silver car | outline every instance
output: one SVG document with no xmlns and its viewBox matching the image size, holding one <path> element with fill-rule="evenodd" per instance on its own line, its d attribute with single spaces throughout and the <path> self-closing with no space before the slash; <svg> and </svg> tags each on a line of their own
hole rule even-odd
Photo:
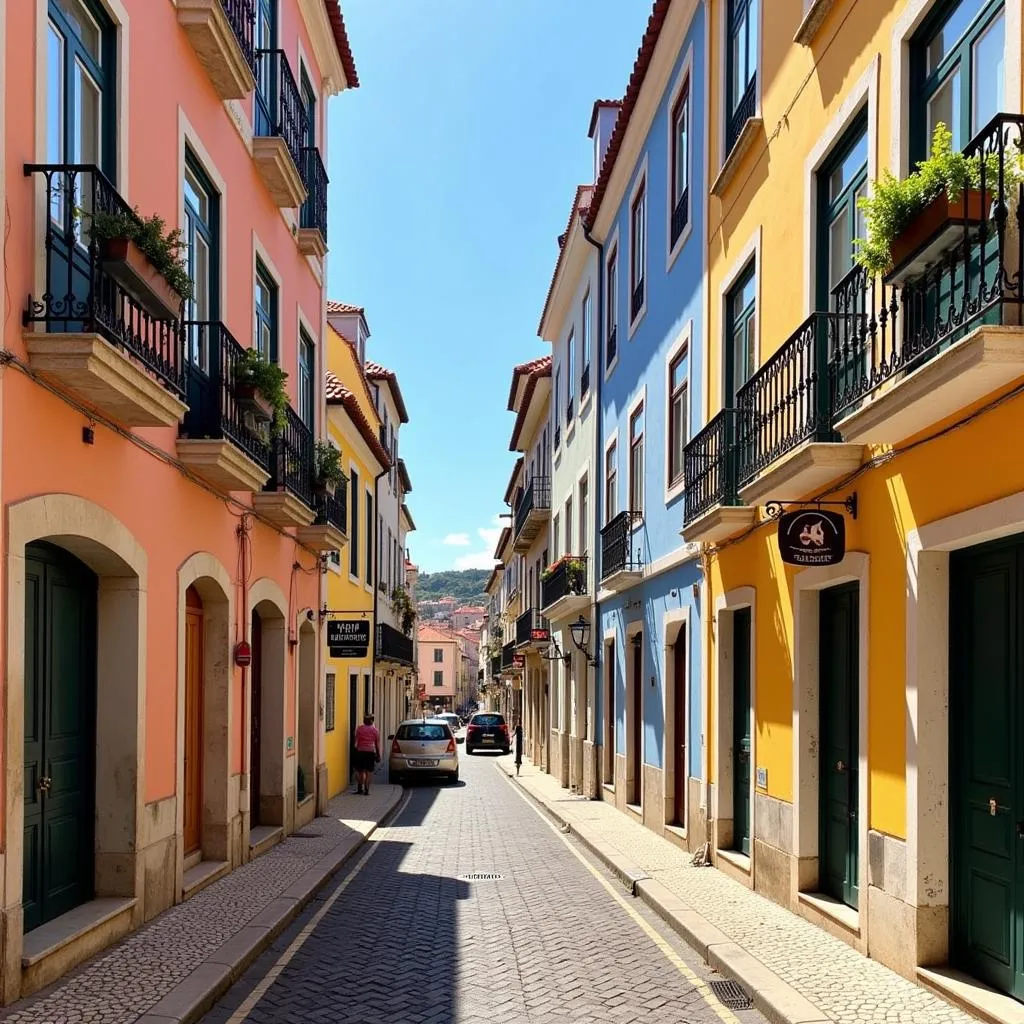
<svg viewBox="0 0 1024 1024">
<path fill-rule="evenodd" d="M 391 783 L 398 784 L 413 776 L 444 776 L 449 783 L 457 783 L 459 776 L 459 763 L 455 737 L 447 722 L 435 719 L 413 719 L 401 723 L 395 734 L 390 735 L 389 775 Z"/>
</svg>

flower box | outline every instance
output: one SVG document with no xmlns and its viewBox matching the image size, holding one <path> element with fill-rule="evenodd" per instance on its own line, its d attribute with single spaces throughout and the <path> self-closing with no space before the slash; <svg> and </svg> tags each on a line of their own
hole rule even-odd
<svg viewBox="0 0 1024 1024">
<path fill-rule="evenodd" d="M 250 381 L 236 380 L 234 384 L 234 395 L 236 402 L 243 411 L 251 413 L 258 422 L 269 423 L 274 417 L 274 404 Z"/>
<path fill-rule="evenodd" d="M 950 202 L 945 192 L 940 193 L 893 241 L 891 246 L 892 268 L 884 277 L 886 285 L 898 286 L 913 278 L 921 275 L 943 255 L 963 241 L 964 232 L 980 226 L 991 208 L 992 198 L 990 193 L 968 188 L 955 202 Z"/>
<path fill-rule="evenodd" d="M 100 244 L 100 254 L 104 271 L 111 277 L 153 318 L 161 321 L 178 319 L 181 315 L 183 298 L 153 266 L 134 241 L 125 237 L 103 239 Z"/>
</svg>

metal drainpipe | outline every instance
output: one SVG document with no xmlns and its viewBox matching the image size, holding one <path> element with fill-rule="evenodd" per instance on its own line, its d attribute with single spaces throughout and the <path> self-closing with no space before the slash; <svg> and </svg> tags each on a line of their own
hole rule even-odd
<svg viewBox="0 0 1024 1024">
<path fill-rule="evenodd" d="M 593 649 L 595 701 L 594 727 L 596 731 L 598 718 L 597 709 L 600 698 L 601 660 L 603 649 L 599 627 L 600 619 L 600 605 L 598 601 L 597 555 L 600 533 L 596 525 L 600 522 L 600 503 L 603 498 L 603 465 L 601 444 L 602 432 L 602 418 L 601 399 L 604 365 L 604 347 L 599 343 L 596 347 L 595 386 L 595 476 L 599 485 L 593 489 L 595 497 L 593 503 L 595 527 L 594 531 L 595 549 L 592 564 L 593 580 L 593 621 L 591 627 L 591 641 Z M 592 237 L 589 227 L 584 222 L 583 233 L 585 238 L 598 252 L 597 322 L 599 328 L 593 335 L 598 339 L 603 338 L 605 329 L 603 309 L 604 301 L 604 246 Z M 597 754 L 599 761 L 595 773 L 596 791 L 586 796 L 596 798 L 600 791 L 603 755 Z M 604 744 L 597 744 L 597 737 L 592 737 L 596 749 Z"/>
<path fill-rule="evenodd" d="M 378 614 L 379 582 L 380 563 L 381 559 L 376 557 L 372 582 L 374 595 L 373 612 L 373 628 L 371 638 L 371 691 L 375 693 Z M 379 516 L 379 502 L 378 491 L 380 479 L 390 471 L 390 466 L 376 475 L 374 486 L 374 494 L 375 510 Z M 376 529 L 374 529 L 368 539 L 368 546 L 367 553 L 370 558 L 374 557 Z M 365 698 L 364 700 L 364 715 L 365 713 Z"/>
</svg>

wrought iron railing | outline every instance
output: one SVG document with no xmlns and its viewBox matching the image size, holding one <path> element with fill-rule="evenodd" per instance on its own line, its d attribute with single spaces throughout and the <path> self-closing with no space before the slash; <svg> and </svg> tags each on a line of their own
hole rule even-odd
<svg viewBox="0 0 1024 1024">
<path fill-rule="evenodd" d="M 522 531 L 531 513 L 536 510 L 549 510 L 551 506 L 551 492 L 550 477 L 534 475 L 529 481 L 515 508 L 514 523 L 515 534 L 517 538 Z"/>
<path fill-rule="evenodd" d="M 347 533 L 348 527 L 348 478 L 344 477 L 338 483 L 333 495 L 325 491 L 318 492 L 314 499 L 314 508 L 316 512 L 316 525 L 322 525 L 326 524 L 334 527 L 343 533 Z"/>
<path fill-rule="evenodd" d="M 674 207 L 671 220 L 671 246 L 674 247 L 686 226 L 689 218 L 689 189 L 685 188 L 677 200 Z"/>
<path fill-rule="evenodd" d="M 601 579 L 605 580 L 614 573 L 625 570 L 632 571 L 639 571 L 642 565 L 640 554 L 632 554 L 631 543 L 633 524 L 642 517 L 639 511 L 624 510 L 612 518 L 601 530 Z"/>
<path fill-rule="evenodd" d="M 270 479 L 264 490 L 287 490 L 309 507 L 313 509 L 314 449 L 314 440 L 312 432 L 289 405 L 286 411 L 284 426 L 274 439 L 271 449 Z"/>
<path fill-rule="evenodd" d="M 502 658 L 501 654 L 490 657 L 490 677 L 493 678 L 500 676 L 502 669 Z"/>
<path fill-rule="evenodd" d="M 512 669 L 514 663 L 516 644 L 514 640 L 502 646 L 501 657 L 501 666 L 502 670 Z"/>
<path fill-rule="evenodd" d="M 607 336 L 606 353 L 606 368 L 610 366 L 614 362 L 617 352 L 617 326 L 613 324 Z"/>
<path fill-rule="evenodd" d="M 728 125 L 727 152 L 733 149 L 747 121 L 756 115 L 756 73 L 747 86 L 743 95 L 729 117 Z"/>
<path fill-rule="evenodd" d="M 255 16 L 255 0 L 220 0 L 224 13 L 246 61 L 255 76 L 256 72 L 256 64 L 254 44 Z"/>
<path fill-rule="evenodd" d="M 302 151 L 302 179 L 307 191 L 307 198 L 301 209 L 300 218 L 300 227 L 319 231 L 326 244 L 327 237 L 327 196 L 328 178 L 320 152 L 316 147 L 305 147 Z"/>
<path fill-rule="evenodd" d="M 736 440 L 738 436 L 739 410 L 727 408 L 718 413 L 684 448 L 684 475 L 686 481 L 684 523 L 689 523 L 716 505 L 738 505 Z"/>
<path fill-rule="evenodd" d="M 30 295 L 22 322 L 44 324 L 48 331 L 66 333 L 98 333 L 150 371 L 168 390 L 183 398 L 185 390 L 185 349 L 179 306 L 176 317 L 157 315 L 112 275 L 104 261 L 103 246 L 90 230 L 91 218 L 98 214 L 136 216 L 108 178 L 95 165 L 67 164 L 24 165 L 25 175 L 41 174 L 46 189 L 45 267 L 42 295 Z"/>
<path fill-rule="evenodd" d="M 413 639 L 387 623 L 379 623 L 376 627 L 376 646 L 375 659 L 379 661 L 393 661 L 409 665 L 413 665 Z"/>
<path fill-rule="evenodd" d="M 522 647 L 534 642 L 546 642 L 550 637 L 550 628 L 548 620 L 543 616 L 538 608 L 529 608 L 516 619 L 516 633 L 515 646 Z"/>
<path fill-rule="evenodd" d="M 269 426 L 259 427 L 236 400 L 234 380 L 235 367 L 244 356 L 245 350 L 221 322 L 186 321 L 183 326 L 188 352 L 187 377 L 187 411 L 180 429 L 181 436 L 193 439 L 210 438 L 228 438 L 264 470 L 270 471 L 271 451 Z"/>
<path fill-rule="evenodd" d="M 585 595 L 588 591 L 588 556 L 567 555 L 563 557 L 550 573 L 541 582 L 541 607 L 547 608 L 563 597 L 575 595 Z"/>
<path fill-rule="evenodd" d="M 631 322 L 636 319 L 639 314 L 644 302 L 645 292 L 645 279 L 641 278 L 632 290 L 631 299 Z"/>
<path fill-rule="evenodd" d="M 256 49 L 257 75 L 255 134 L 259 136 L 277 136 L 283 139 L 297 170 L 301 167 L 303 143 L 307 135 L 307 113 L 304 107 L 299 89 L 285 51 L 278 49 Z"/>
<path fill-rule="evenodd" d="M 817 312 L 812 314 L 747 382 L 737 393 L 737 406 L 745 428 L 744 436 L 738 438 L 738 482 L 741 487 L 785 454 L 807 440 L 827 441 L 835 439 L 832 428 L 828 381 L 829 340 L 835 317 L 830 314 Z"/>
</svg>

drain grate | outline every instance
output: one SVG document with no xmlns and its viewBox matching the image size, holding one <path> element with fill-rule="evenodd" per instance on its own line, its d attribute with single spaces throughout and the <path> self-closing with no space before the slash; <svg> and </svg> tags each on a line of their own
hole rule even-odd
<svg viewBox="0 0 1024 1024">
<path fill-rule="evenodd" d="M 723 1006 L 735 1010 L 743 1010 L 752 1008 L 752 1000 L 738 983 L 731 980 L 712 980 L 710 984 L 711 989 Z"/>
<path fill-rule="evenodd" d="M 494 880 L 500 880 L 504 877 L 502 874 L 490 872 L 474 872 L 457 876 L 458 880 L 463 881 Z"/>
</svg>

